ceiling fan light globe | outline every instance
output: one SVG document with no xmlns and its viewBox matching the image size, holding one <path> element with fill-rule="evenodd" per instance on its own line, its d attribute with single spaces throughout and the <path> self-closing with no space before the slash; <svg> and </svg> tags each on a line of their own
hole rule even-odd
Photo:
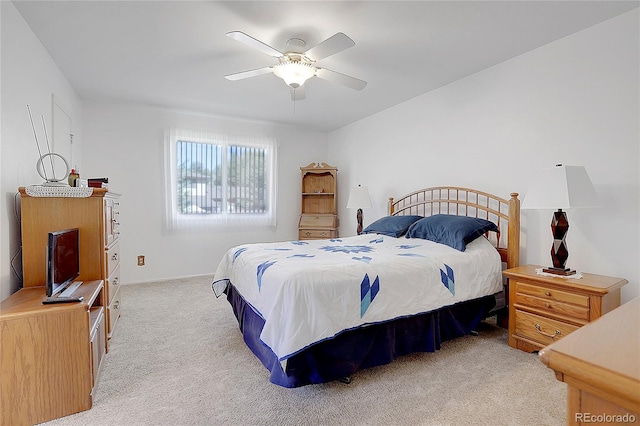
<svg viewBox="0 0 640 426">
<path fill-rule="evenodd" d="M 303 85 L 305 81 L 314 76 L 316 72 L 316 68 L 309 64 L 296 61 L 286 61 L 274 66 L 274 74 L 284 80 L 286 84 L 293 88 L 297 88 Z"/>
</svg>

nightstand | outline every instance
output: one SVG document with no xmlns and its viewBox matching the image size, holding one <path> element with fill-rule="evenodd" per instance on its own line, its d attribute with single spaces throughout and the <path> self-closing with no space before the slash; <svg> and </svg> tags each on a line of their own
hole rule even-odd
<svg viewBox="0 0 640 426">
<path fill-rule="evenodd" d="M 527 352 L 537 351 L 596 319 L 620 305 L 620 288 L 629 282 L 625 279 L 584 273 L 580 279 L 555 277 L 537 274 L 535 270 L 543 267 L 535 265 L 525 265 L 502 271 L 509 280 L 509 345 Z"/>
</svg>

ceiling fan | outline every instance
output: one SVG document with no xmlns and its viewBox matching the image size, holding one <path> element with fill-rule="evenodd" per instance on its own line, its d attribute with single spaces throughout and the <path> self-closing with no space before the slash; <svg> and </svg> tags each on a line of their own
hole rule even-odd
<svg viewBox="0 0 640 426">
<path fill-rule="evenodd" d="M 354 46 L 355 42 L 344 34 L 339 32 L 313 47 L 305 51 L 300 51 L 307 45 L 303 40 L 296 38 L 288 40 L 287 45 L 290 50 L 283 53 L 260 41 L 240 31 L 233 31 L 226 34 L 230 38 L 234 39 L 278 59 L 279 63 L 275 65 L 226 75 L 225 78 L 233 81 L 269 73 L 273 73 L 284 80 L 290 88 L 292 100 L 298 100 L 305 99 L 304 86 L 305 81 L 314 76 L 357 90 L 361 90 L 366 86 L 367 82 L 344 74 L 316 66 L 315 62 Z"/>
</svg>

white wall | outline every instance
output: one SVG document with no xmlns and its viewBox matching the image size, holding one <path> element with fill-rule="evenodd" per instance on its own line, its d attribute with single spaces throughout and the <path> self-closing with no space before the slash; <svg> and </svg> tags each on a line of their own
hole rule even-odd
<svg viewBox="0 0 640 426">
<path fill-rule="evenodd" d="M 300 211 L 301 167 L 313 162 L 326 161 L 327 151 L 326 133 L 303 130 L 293 127 L 192 114 L 138 105 L 85 101 L 83 110 L 84 122 L 83 163 L 79 165 L 82 178 L 97 177 L 108 177 L 111 191 L 122 193 L 120 218 L 121 226 L 121 277 L 124 284 L 178 277 L 213 273 L 225 252 L 234 245 L 250 242 L 297 239 L 297 224 Z M 278 141 L 278 207 L 276 228 L 251 229 L 241 232 L 222 231 L 177 234 L 165 232 L 163 224 L 163 151 L 164 129 L 170 126 L 218 131 L 250 136 L 259 135 L 275 137 Z M 137 255 L 146 255 L 146 267 L 137 267 Z"/>
<path fill-rule="evenodd" d="M 639 259 L 640 215 L 639 45 L 639 12 L 635 10 L 530 52 L 333 132 L 329 136 L 329 161 L 345 158 L 339 188 L 344 195 L 356 184 L 368 185 L 374 207 L 365 211 L 365 225 L 386 213 L 386 198 L 404 194 L 423 187 L 442 185 L 466 186 L 508 197 L 510 192 L 525 193 L 532 175 L 537 170 L 559 163 L 585 166 L 605 208 L 568 211 L 570 227 L 567 242 L 570 256 L 566 265 L 582 271 L 626 278 L 630 282 L 622 291 L 623 302 L 640 295 Z M 549 265 L 552 239 L 550 227 L 552 211 L 522 211 L 521 263 Z M 354 234 L 356 225 L 353 211 L 347 211 L 345 198 L 340 201 L 341 235 Z"/>
<path fill-rule="evenodd" d="M 31 30 L 16 10 L 12 2 L 0 0 L 1 64 L 0 81 L 1 114 L 0 149 L 1 154 L 0 207 L 0 300 L 4 299 L 17 290 L 20 283 L 18 278 L 12 271 L 12 259 L 17 256 L 13 263 L 20 273 L 20 225 L 15 213 L 15 197 L 18 187 L 42 183 L 42 178 L 37 174 L 35 166 L 39 156 L 27 111 L 26 104 L 30 106 L 42 151 L 47 148 L 40 116 L 44 116 L 48 134 L 52 145 L 52 97 L 53 93 L 67 107 L 74 120 L 74 153 L 78 152 L 82 137 L 80 124 L 82 117 L 81 102 L 74 90 Z M 73 158 L 80 160 L 79 152 Z"/>
</svg>

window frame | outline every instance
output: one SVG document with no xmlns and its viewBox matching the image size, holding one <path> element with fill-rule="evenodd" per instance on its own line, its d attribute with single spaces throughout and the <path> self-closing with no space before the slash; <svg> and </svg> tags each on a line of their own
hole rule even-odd
<svg viewBox="0 0 640 426">
<path fill-rule="evenodd" d="M 262 137 L 235 135 L 203 130 L 197 130 L 177 128 L 170 128 L 165 131 L 165 224 L 168 230 L 207 229 L 247 228 L 276 227 L 277 173 L 277 141 L 269 137 Z M 178 212 L 178 182 L 177 145 L 179 141 L 185 142 L 204 143 L 220 146 L 222 154 L 222 207 L 220 213 L 210 213 L 186 214 Z M 267 207 L 265 213 L 249 213 L 227 212 L 227 206 L 229 189 L 227 180 L 229 165 L 227 157 L 228 148 L 233 146 L 247 148 L 257 148 L 265 150 L 265 169 L 264 173 Z"/>
</svg>

